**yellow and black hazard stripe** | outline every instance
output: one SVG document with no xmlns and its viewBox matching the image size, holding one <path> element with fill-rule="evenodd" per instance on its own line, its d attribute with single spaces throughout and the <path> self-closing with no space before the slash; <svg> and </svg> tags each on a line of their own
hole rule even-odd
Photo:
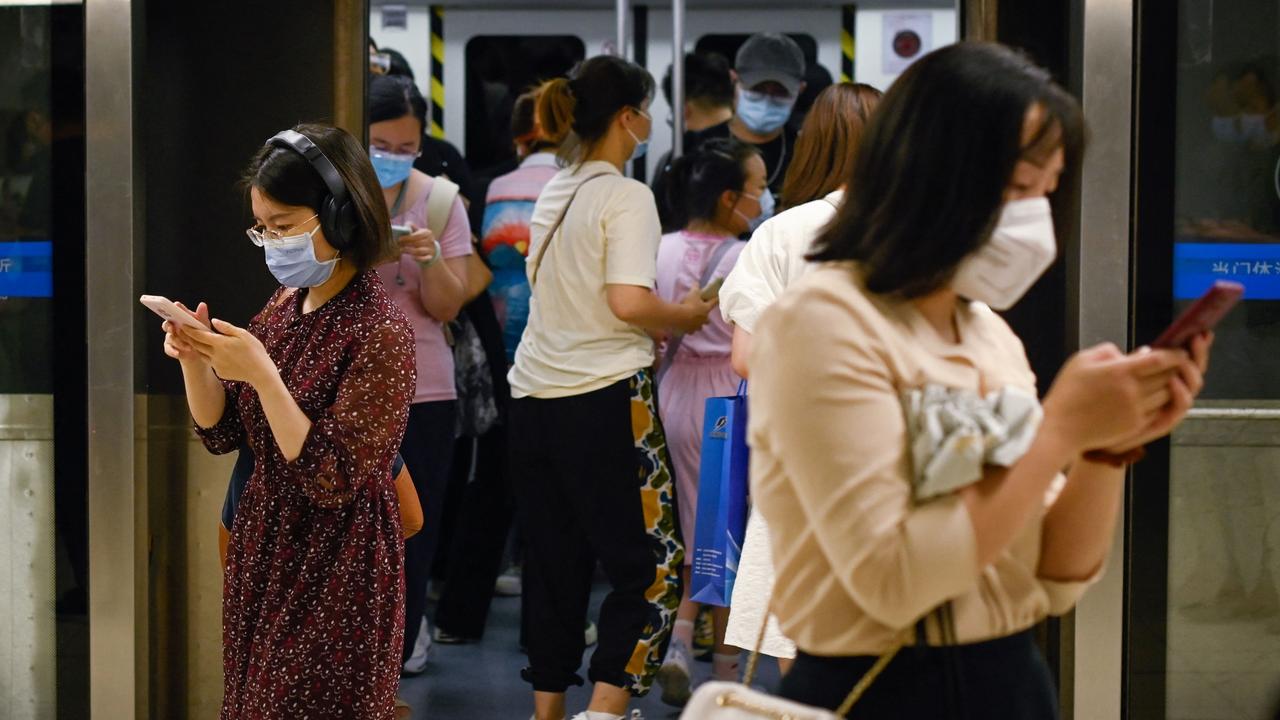
<svg viewBox="0 0 1280 720">
<path fill-rule="evenodd" d="M 438 5 L 430 8 L 430 50 L 431 54 L 430 105 L 430 136 L 437 138 L 444 138 L 445 132 L 444 112 L 445 108 L 444 77 L 445 46 L 444 39 L 444 9 Z"/>
<path fill-rule="evenodd" d="M 855 40 L 856 24 L 856 5 L 847 4 L 842 7 L 841 42 L 842 57 L 841 62 L 841 82 L 853 82 L 854 74 L 854 65 L 856 50 Z"/>
</svg>

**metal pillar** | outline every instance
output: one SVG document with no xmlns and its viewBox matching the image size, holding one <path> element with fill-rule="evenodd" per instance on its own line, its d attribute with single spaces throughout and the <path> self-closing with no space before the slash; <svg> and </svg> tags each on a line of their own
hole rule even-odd
<svg viewBox="0 0 1280 720">
<path fill-rule="evenodd" d="M 137 3 L 128 0 L 99 0 L 86 4 L 86 155 L 87 267 L 92 268 L 87 293 L 89 461 L 90 611 L 90 705 L 95 718 L 145 718 L 148 714 L 148 669 L 146 529 L 146 487 L 136 447 L 135 381 L 137 362 L 135 351 L 135 236 L 141 234 L 135 215 L 140 184 L 135 159 L 134 84 Z"/>
<path fill-rule="evenodd" d="M 631 11 L 631 4 L 630 0 L 616 0 L 616 52 L 619 57 L 625 58 L 629 57 L 629 46 L 627 28 L 627 21 Z"/>
<path fill-rule="evenodd" d="M 676 158 L 683 154 L 683 136 L 685 129 L 684 111 L 685 95 L 684 53 L 686 4 L 684 0 L 673 0 L 672 8 L 673 26 L 672 53 L 672 99 L 673 135 L 671 157 Z"/>
</svg>

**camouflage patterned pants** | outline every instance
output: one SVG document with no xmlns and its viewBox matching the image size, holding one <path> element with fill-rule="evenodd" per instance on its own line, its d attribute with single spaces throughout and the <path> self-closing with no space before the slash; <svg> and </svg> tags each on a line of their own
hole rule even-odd
<svg viewBox="0 0 1280 720">
<path fill-rule="evenodd" d="M 590 659 L 589 679 L 629 689 L 634 695 L 646 694 L 663 659 L 681 594 L 680 572 L 684 554 L 676 513 L 675 485 L 666 443 L 656 407 L 656 390 L 648 371 L 600 390 L 567 398 L 514 400 L 510 412 L 511 469 L 526 546 L 524 577 L 530 664 L 521 675 L 537 690 L 556 693 L 583 682 L 578 673 L 583 651 L 583 633 L 593 575 L 598 562 L 611 586 L 599 617 L 599 646 Z"/>
</svg>

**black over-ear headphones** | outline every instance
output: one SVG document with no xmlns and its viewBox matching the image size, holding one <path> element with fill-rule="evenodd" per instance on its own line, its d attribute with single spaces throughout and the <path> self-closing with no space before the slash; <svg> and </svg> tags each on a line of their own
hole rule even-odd
<svg viewBox="0 0 1280 720">
<path fill-rule="evenodd" d="M 336 249 L 342 251 L 349 249 L 354 242 L 358 231 L 359 220 L 345 183 L 336 168 L 311 139 L 293 129 L 282 131 L 271 138 L 267 145 L 290 149 L 303 156 L 320 176 L 329 193 L 317 210 L 326 241 Z"/>
</svg>

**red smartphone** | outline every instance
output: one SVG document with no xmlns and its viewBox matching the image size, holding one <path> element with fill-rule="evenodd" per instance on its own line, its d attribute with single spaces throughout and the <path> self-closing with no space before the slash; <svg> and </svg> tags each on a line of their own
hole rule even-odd
<svg viewBox="0 0 1280 720">
<path fill-rule="evenodd" d="M 1206 293 L 1180 315 L 1150 346 L 1157 348 L 1186 348 L 1193 338 L 1202 333 L 1212 330 L 1241 299 L 1246 288 L 1239 283 L 1227 281 L 1217 281 Z"/>
</svg>

